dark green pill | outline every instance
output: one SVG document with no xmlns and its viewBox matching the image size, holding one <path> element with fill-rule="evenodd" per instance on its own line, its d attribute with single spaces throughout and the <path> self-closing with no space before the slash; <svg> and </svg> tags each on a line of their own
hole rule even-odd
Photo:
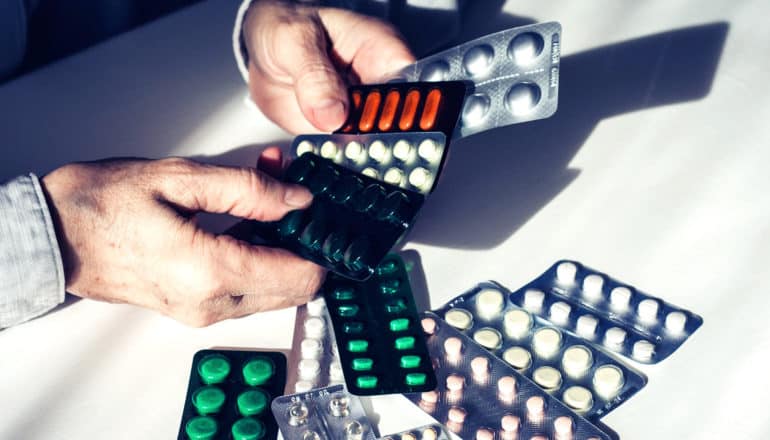
<svg viewBox="0 0 770 440">
<path fill-rule="evenodd" d="M 350 300 L 354 298 L 354 288 L 347 286 L 337 287 L 334 290 L 333 295 L 336 300 Z"/>
<path fill-rule="evenodd" d="M 408 197 L 404 194 L 395 190 L 394 192 L 390 194 L 379 204 L 377 212 L 377 218 L 397 224 L 402 224 L 406 225 L 408 222 L 408 216 L 410 209 L 410 203 Z"/>
<path fill-rule="evenodd" d="M 338 172 L 331 166 L 327 164 L 319 165 L 317 172 L 312 175 L 305 183 L 310 191 L 315 195 L 323 193 L 327 191 L 338 176 Z"/>
<path fill-rule="evenodd" d="M 228 375 L 231 369 L 229 361 L 224 356 L 217 354 L 204 357 L 200 362 L 198 366 L 198 372 L 203 382 L 208 385 L 222 382 Z"/>
<path fill-rule="evenodd" d="M 385 309 L 387 313 L 394 314 L 404 312 L 407 308 L 406 303 L 401 299 L 393 299 L 395 300 L 388 301 L 385 305 Z"/>
<path fill-rule="evenodd" d="M 342 305 L 338 307 L 337 311 L 339 316 L 344 317 L 353 317 L 357 315 L 360 309 L 359 305 L 353 304 L 345 304 L 347 305 Z"/>
<path fill-rule="evenodd" d="M 379 288 L 381 293 L 388 295 L 392 295 L 398 293 L 401 284 L 399 279 L 390 279 L 384 281 L 380 283 Z"/>
<path fill-rule="evenodd" d="M 341 263 L 344 257 L 344 253 L 349 241 L 347 234 L 343 232 L 337 231 L 330 234 L 323 243 L 322 250 L 325 259 L 332 263 Z"/>
<path fill-rule="evenodd" d="M 386 260 L 377 267 L 377 275 L 388 275 L 396 272 L 398 268 L 398 265 L 396 261 L 392 259 Z"/>
<path fill-rule="evenodd" d="M 399 337 L 401 338 L 396 339 L 394 345 L 397 350 L 408 350 L 414 348 L 415 344 L 415 338 L 412 336 Z"/>
<path fill-rule="evenodd" d="M 356 371 L 368 371 L 372 369 L 373 364 L 373 360 L 369 358 L 354 358 L 352 362 L 352 369 Z"/>
<path fill-rule="evenodd" d="M 189 440 L 208 440 L 213 439 L 217 432 L 218 428 L 216 420 L 211 417 L 203 416 L 197 416 L 188 421 L 185 426 L 185 431 Z"/>
<path fill-rule="evenodd" d="M 365 389 L 371 389 L 377 387 L 378 380 L 376 376 L 359 376 L 356 380 L 356 384 L 358 388 Z"/>
<path fill-rule="evenodd" d="M 417 386 L 424 385 L 427 380 L 427 375 L 424 373 L 410 373 L 406 375 L 405 381 L 406 385 L 413 386 Z"/>
<path fill-rule="evenodd" d="M 301 183 L 307 179 L 313 172 L 316 167 L 316 161 L 312 155 L 305 154 L 300 159 L 293 161 L 286 171 L 284 178 L 288 183 Z"/>
<path fill-rule="evenodd" d="M 369 210 L 385 198 L 386 193 L 384 188 L 378 184 L 371 184 L 364 189 L 364 190 L 357 193 L 353 196 L 352 205 L 353 209 L 360 212 L 365 212 Z"/>
<path fill-rule="evenodd" d="M 201 415 L 206 415 L 216 413 L 220 410 L 225 401 L 226 396 L 222 390 L 214 386 L 205 386 L 200 388 L 193 393 L 192 402 L 195 407 Z"/>
<path fill-rule="evenodd" d="M 320 251 L 325 235 L 325 224 L 319 220 L 313 220 L 304 229 L 300 237 L 300 243 L 306 247 L 313 251 Z"/>
<path fill-rule="evenodd" d="M 288 237 L 295 236 L 303 225 L 305 211 L 301 210 L 295 210 L 286 214 L 278 223 L 278 233 L 283 237 Z"/>
<path fill-rule="evenodd" d="M 243 379 L 249 386 L 257 386 L 265 383 L 274 375 L 274 365 L 270 359 L 263 357 L 259 357 L 249 361 L 249 362 L 245 364 L 242 370 Z"/>
<path fill-rule="evenodd" d="M 390 321 L 389 326 L 390 330 L 394 332 L 398 332 L 403 331 L 408 329 L 409 325 L 409 320 L 406 318 L 399 318 Z"/>
<path fill-rule="evenodd" d="M 348 334 L 357 334 L 362 333 L 364 329 L 364 324 L 361 322 L 354 321 L 348 322 L 343 323 L 343 331 Z"/>
<path fill-rule="evenodd" d="M 238 396 L 237 401 L 238 410 L 242 416 L 250 416 L 259 414 L 263 412 L 267 406 L 269 399 L 267 393 L 266 393 L 260 389 L 252 389 L 254 390 L 249 390 L 242 393 Z"/>
<path fill-rule="evenodd" d="M 369 257 L 370 243 L 365 237 L 358 237 L 346 250 L 344 259 L 344 263 L 347 268 L 353 272 L 359 272 L 365 270 L 367 266 L 366 263 Z"/>
<path fill-rule="evenodd" d="M 347 345 L 348 351 L 353 352 L 363 352 L 367 351 L 368 347 L 368 340 L 350 340 Z"/>
<path fill-rule="evenodd" d="M 265 433 L 265 425 L 260 421 L 250 417 L 246 417 L 237 421 L 232 425 L 231 432 L 233 440 L 257 440 L 263 437 Z"/>
<path fill-rule="evenodd" d="M 400 368 L 415 368 L 419 366 L 421 361 L 421 357 L 414 355 L 408 355 L 400 357 Z"/>
<path fill-rule="evenodd" d="M 346 203 L 352 196 L 352 195 L 361 190 L 363 184 L 360 179 L 352 175 L 344 175 L 333 185 L 329 195 L 332 201 L 339 203 Z"/>
</svg>

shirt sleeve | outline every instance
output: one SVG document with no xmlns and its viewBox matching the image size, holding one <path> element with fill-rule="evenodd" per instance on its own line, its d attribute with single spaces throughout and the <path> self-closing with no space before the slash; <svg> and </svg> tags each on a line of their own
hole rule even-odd
<svg viewBox="0 0 770 440">
<path fill-rule="evenodd" d="M 38 178 L 33 174 L 19 177 L 0 185 L 0 328 L 10 327 L 45 313 L 64 301 L 65 291 L 65 283 L 62 261 L 51 216 Z"/>
</svg>

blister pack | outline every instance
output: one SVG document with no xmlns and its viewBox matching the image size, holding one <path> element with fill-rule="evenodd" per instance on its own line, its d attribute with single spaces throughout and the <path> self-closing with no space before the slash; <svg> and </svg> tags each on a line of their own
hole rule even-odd
<svg viewBox="0 0 770 440">
<path fill-rule="evenodd" d="M 558 100 L 561 35 L 561 25 L 555 21 L 519 27 L 487 35 L 422 59 L 398 72 L 395 80 L 416 81 L 441 81 L 462 80 L 471 81 L 474 86 L 472 94 L 465 101 L 460 121 L 454 134 L 455 139 L 498 127 L 549 117 L 556 111 Z"/>
<path fill-rule="evenodd" d="M 575 411 L 594 421 L 607 414 L 645 386 L 647 380 L 645 376 L 571 333 L 561 330 L 544 320 L 513 304 L 508 297 L 510 292 L 499 284 L 491 282 L 484 282 L 452 300 L 435 312 L 449 324 L 504 361 Z"/>
<path fill-rule="evenodd" d="M 319 297 L 303 305 L 297 307 L 292 348 L 288 358 L 286 393 L 291 394 L 305 392 L 315 389 L 327 387 L 331 385 L 344 383 L 344 378 L 331 323 L 324 299 Z"/>
<path fill-rule="evenodd" d="M 284 181 L 305 186 L 315 195 L 310 208 L 288 212 L 281 220 L 273 222 L 251 222 L 254 234 L 272 244 L 279 245 L 340 275 L 359 280 L 364 280 L 371 276 L 377 266 L 413 223 L 424 201 L 424 196 L 362 175 L 318 156 L 307 153 L 293 161 L 286 171 Z"/>
<path fill-rule="evenodd" d="M 406 189 L 426 194 L 432 191 L 444 161 L 447 143 L 445 134 L 438 132 L 404 132 L 402 133 L 381 133 L 350 135 L 346 134 L 326 134 L 300 135 L 295 138 L 292 144 L 291 152 L 294 157 L 310 152 L 333 161 L 338 164 L 372 178 Z"/>
<path fill-rule="evenodd" d="M 278 431 L 276 422 L 268 408 L 271 400 L 283 393 L 286 376 L 286 360 L 283 354 L 276 352 L 241 351 L 229 350 L 201 350 L 194 355 L 180 428 L 178 436 L 178 440 L 242 440 L 275 439 Z"/>
<path fill-rule="evenodd" d="M 657 363 L 672 354 L 692 334 L 700 327 L 703 321 L 700 316 L 647 294 L 576 262 L 567 260 L 557 262 L 543 274 L 511 295 L 511 300 L 515 303 L 561 327 L 567 329 L 596 344 L 642 363 Z"/>
<path fill-rule="evenodd" d="M 347 388 L 352 394 L 361 395 L 388 394 L 432 390 L 437 384 L 426 345 L 404 263 L 397 254 L 389 254 L 377 268 L 375 275 L 365 282 L 355 282 L 330 273 L 321 289 L 329 309 Z"/>
<path fill-rule="evenodd" d="M 349 99 L 351 106 L 348 116 L 339 133 L 355 133 L 437 131 L 444 133 L 447 138 L 451 137 L 454 131 L 466 97 L 466 84 L 461 81 L 447 81 L 445 82 L 421 82 L 357 85 L 349 88 Z"/>
<path fill-rule="evenodd" d="M 415 428 L 410 430 L 388 435 L 381 438 L 380 440 L 451 440 L 449 436 L 442 425 L 436 424 L 432 424 Z"/>
<path fill-rule="evenodd" d="M 438 383 L 437 390 L 405 395 L 423 410 L 464 439 L 491 440 L 529 439 L 536 440 L 558 439 L 609 440 L 609 436 L 585 418 L 572 411 L 563 403 L 431 312 L 423 312 L 422 327 L 428 336 L 428 346 L 436 371 Z"/>
<path fill-rule="evenodd" d="M 374 440 L 375 436 L 372 426 L 363 408 L 359 398 L 346 392 L 341 384 L 308 392 L 278 397 L 272 401 L 271 408 L 284 440 Z"/>
</svg>

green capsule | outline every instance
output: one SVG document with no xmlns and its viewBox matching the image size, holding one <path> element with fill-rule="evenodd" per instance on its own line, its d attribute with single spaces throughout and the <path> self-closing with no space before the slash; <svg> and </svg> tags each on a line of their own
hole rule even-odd
<svg viewBox="0 0 770 440">
<path fill-rule="evenodd" d="M 400 367 L 405 369 L 416 368 L 420 366 L 421 360 L 420 356 L 412 355 L 405 355 L 400 358 Z"/>
<path fill-rule="evenodd" d="M 304 224 L 305 210 L 295 210 L 286 214 L 278 223 L 278 231 L 279 235 L 285 238 L 295 236 Z"/>
<path fill-rule="evenodd" d="M 356 316 L 359 312 L 360 308 L 357 304 L 346 304 L 338 307 L 337 312 L 339 316 L 347 318 Z"/>
<path fill-rule="evenodd" d="M 352 369 L 356 371 L 368 371 L 372 369 L 373 365 L 373 360 L 370 358 L 354 358 L 352 362 Z"/>
<path fill-rule="evenodd" d="M 343 332 L 347 334 L 358 334 L 362 333 L 364 329 L 364 324 L 361 322 L 353 321 L 343 323 Z"/>
<path fill-rule="evenodd" d="M 333 297 L 337 300 L 352 300 L 355 295 L 355 291 L 353 287 L 347 286 L 343 286 L 339 287 L 336 287 L 333 292 Z"/>
<path fill-rule="evenodd" d="M 343 262 L 345 250 L 349 242 L 349 236 L 343 231 L 337 231 L 330 234 L 323 243 L 322 250 L 325 259 L 334 264 Z"/>
<path fill-rule="evenodd" d="M 389 279 L 384 281 L 379 284 L 379 288 L 380 292 L 386 295 L 392 295 L 398 293 L 400 288 L 401 284 L 400 280 L 396 279 Z"/>
<path fill-rule="evenodd" d="M 427 381 L 427 375 L 424 373 L 410 373 L 406 375 L 405 380 L 406 385 L 413 386 L 419 386 L 424 385 Z"/>
<path fill-rule="evenodd" d="M 366 352 L 368 349 L 368 340 L 350 340 L 347 345 L 348 351 L 356 353 L 362 352 Z"/>
<path fill-rule="evenodd" d="M 310 222 L 304 229 L 300 237 L 300 243 L 312 251 L 320 251 L 325 235 L 326 225 L 319 219 Z"/>
<path fill-rule="evenodd" d="M 330 164 L 322 164 L 312 176 L 309 177 L 305 183 L 310 191 L 315 195 L 321 194 L 327 191 L 331 186 L 334 181 L 338 178 L 339 174 Z"/>
<path fill-rule="evenodd" d="M 356 384 L 358 388 L 363 389 L 371 389 L 376 387 L 379 379 L 375 376 L 359 376 L 356 380 Z"/>
<path fill-rule="evenodd" d="M 363 184 L 360 179 L 352 175 L 346 174 L 334 183 L 330 192 L 328 193 L 331 200 L 337 203 L 344 203 L 351 199 L 352 196 L 363 188 Z"/>
<path fill-rule="evenodd" d="M 386 194 L 385 190 L 380 184 L 371 184 L 362 191 L 360 191 L 353 195 L 352 204 L 353 209 L 359 212 L 365 212 L 370 210 L 382 200 L 385 198 Z"/>
<path fill-rule="evenodd" d="M 406 318 L 400 318 L 389 321 L 389 327 L 390 331 L 395 332 L 406 331 L 409 327 L 409 320 Z"/>
<path fill-rule="evenodd" d="M 312 155 L 308 155 L 306 154 L 293 161 L 286 171 L 284 176 L 284 180 L 290 183 L 303 183 L 314 171 L 317 165 L 316 160 Z"/>
<path fill-rule="evenodd" d="M 389 301 L 385 305 L 385 309 L 387 313 L 392 314 L 397 314 L 406 311 L 407 306 L 403 299 L 394 299 Z"/>
<path fill-rule="evenodd" d="M 415 338 L 412 336 L 406 336 L 395 339 L 394 345 L 397 350 L 409 350 L 414 348 L 415 344 Z"/>
</svg>

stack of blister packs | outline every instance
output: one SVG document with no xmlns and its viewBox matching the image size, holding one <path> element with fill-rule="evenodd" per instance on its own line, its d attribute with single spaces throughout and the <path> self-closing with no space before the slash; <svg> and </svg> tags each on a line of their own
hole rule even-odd
<svg viewBox="0 0 770 440">
<path fill-rule="evenodd" d="M 417 310 L 404 260 L 390 252 L 413 225 L 424 202 L 436 186 L 452 140 L 502 126 L 544 118 L 554 114 L 558 100 L 561 29 L 559 23 L 544 23 L 497 32 L 423 59 L 397 73 L 389 83 L 351 87 L 349 117 L 337 133 L 297 136 L 291 147 L 292 162 L 283 179 L 306 187 L 315 195 L 312 205 L 274 222 L 252 224 L 255 238 L 290 250 L 330 270 L 318 298 L 298 308 L 289 360 L 279 353 L 252 351 L 204 350 L 194 356 L 178 439 L 275 439 L 279 431 L 286 440 L 373 440 L 379 436 L 359 397 L 401 393 L 423 410 L 439 423 L 381 437 L 388 440 L 441 440 L 450 438 L 449 431 L 463 438 L 480 440 L 611 439 L 612 431 L 598 421 L 645 386 L 647 378 L 616 355 L 654 364 L 671 354 L 702 324 L 701 318 L 572 261 L 559 262 L 535 280 L 514 292 L 495 282 L 484 282 L 432 312 Z"/>
</svg>

